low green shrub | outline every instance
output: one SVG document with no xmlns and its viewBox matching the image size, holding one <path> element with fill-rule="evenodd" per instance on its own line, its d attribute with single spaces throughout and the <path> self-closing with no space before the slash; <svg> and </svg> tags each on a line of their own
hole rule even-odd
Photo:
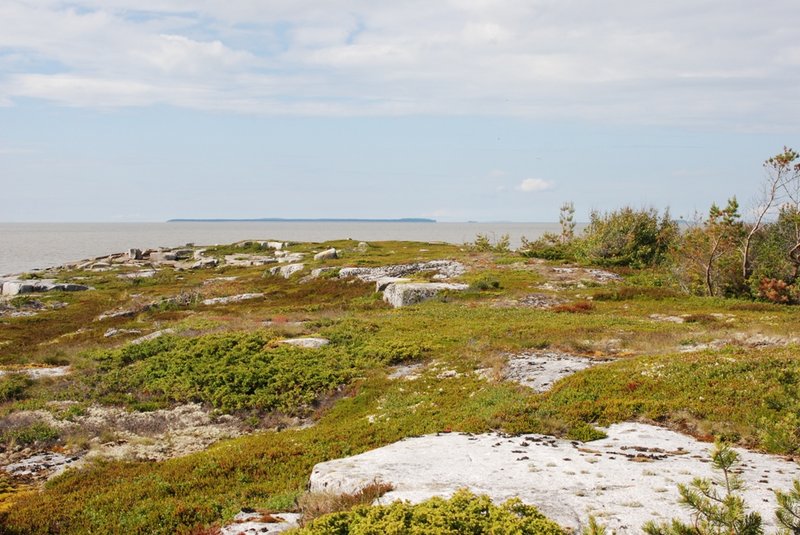
<svg viewBox="0 0 800 535">
<path fill-rule="evenodd" d="M 24 373 L 11 373 L 4 376 L 0 377 L 0 402 L 4 402 L 22 399 L 28 389 L 33 383 L 32 379 Z"/>
<path fill-rule="evenodd" d="M 330 514 L 317 519 L 304 528 L 297 531 L 298 535 L 367 534 L 371 533 L 393 535 L 448 535 L 506 533 L 538 535 L 565 535 L 565 531 L 538 511 L 535 507 L 526 505 L 517 499 L 510 500 L 501 505 L 494 505 L 488 496 L 478 496 L 464 489 L 457 491 L 450 500 L 436 497 L 415 505 L 405 502 L 396 502 L 389 505 L 371 506 L 359 506 L 350 511 Z"/>
<path fill-rule="evenodd" d="M 469 289 L 475 291 L 485 291 L 489 290 L 500 289 L 501 287 L 500 281 L 494 277 L 487 275 L 485 275 L 473 281 L 469 285 Z"/>
</svg>

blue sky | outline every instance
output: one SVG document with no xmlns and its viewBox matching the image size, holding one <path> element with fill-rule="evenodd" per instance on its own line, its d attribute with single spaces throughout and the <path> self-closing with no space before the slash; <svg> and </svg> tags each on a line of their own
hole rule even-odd
<svg viewBox="0 0 800 535">
<path fill-rule="evenodd" d="M 786 145 L 798 147 L 800 116 L 800 5 L 793 1 L 754 2 L 703 0 L 666 2 L 490 0 L 381 2 L 367 1 L 153 0 L 5 1 L 0 4 L 0 190 L 7 202 L 0 203 L 0 221 L 157 221 L 177 217 L 431 217 L 441 220 L 554 221 L 562 201 L 573 200 L 581 220 L 593 209 L 606 210 L 626 204 L 670 207 L 675 216 L 688 216 L 736 193 L 745 206 L 756 195 L 763 172 L 760 163 Z"/>
</svg>

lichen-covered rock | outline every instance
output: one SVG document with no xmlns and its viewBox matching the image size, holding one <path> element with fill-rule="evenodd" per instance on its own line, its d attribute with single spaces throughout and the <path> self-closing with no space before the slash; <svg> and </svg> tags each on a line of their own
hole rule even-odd
<svg viewBox="0 0 800 535">
<path fill-rule="evenodd" d="M 391 277 L 404 277 L 416 273 L 426 271 L 436 271 L 435 279 L 446 279 L 459 276 L 466 272 L 466 267 L 459 262 L 447 260 L 435 260 L 433 261 L 377 267 L 372 268 L 366 267 L 346 267 L 341 269 L 339 273 L 339 278 L 355 277 L 366 282 L 374 282 L 382 278 Z"/>
<path fill-rule="evenodd" d="M 464 284 L 444 283 L 392 283 L 387 286 L 384 291 L 383 300 L 387 302 L 396 308 L 416 304 L 433 298 L 445 291 L 462 291 L 467 289 L 468 285 Z"/>
<path fill-rule="evenodd" d="M 279 275 L 288 278 L 292 275 L 304 269 L 304 264 L 300 263 L 295 263 L 281 266 L 277 266 L 270 269 L 270 273 L 273 275 Z"/>
</svg>

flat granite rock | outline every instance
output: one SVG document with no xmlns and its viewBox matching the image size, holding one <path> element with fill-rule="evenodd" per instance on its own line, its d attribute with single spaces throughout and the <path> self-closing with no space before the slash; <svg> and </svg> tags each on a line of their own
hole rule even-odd
<svg viewBox="0 0 800 535">
<path fill-rule="evenodd" d="M 711 445 L 660 427 L 631 422 L 611 425 L 605 439 L 584 443 L 540 435 L 508 436 L 497 434 L 470 435 L 451 433 L 411 438 L 355 456 L 321 463 L 314 467 L 310 480 L 310 491 L 317 492 L 353 493 L 375 481 L 392 484 L 395 489 L 379 499 L 381 504 L 403 499 L 417 503 L 434 496 L 448 496 L 465 487 L 479 494 L 487 494 L 497 503 L 516 497 L 539 508 L 542 513 L 565 527 L 582 530 L 591 515 L 617 534 L 638 534 L 646 521 L 666 521 L 675 517 L 690 521 L 689 512 L 679 504 L 678 483 L 688 484 L 696 477 L 715 477 L 710 461 Z M 774 531 L 776 501 L 773 489 L 790 489 L 794 479 L 800 478 L 800 465 L 780 457 L 736 449 L 741 457 L 742 476 L 746 486 L 743 496 L 747 504 L 762 515 L 766 532 Z"/>
<path fill-rule="evenodd" d="M 270 535 L 284 532 L 290 529 L 299 527 L 298 523 L 301 515 L 294 513 L 284 513 L 264 514 L 257 512 L 250 512 L 242 511 L 235 516 L 233 523 L 225 526 L 220 529 L 220 535 Z"/>
<path fill-rule="evenodd" d="M 504 379 L 515 382 L 531 388 L 540 393 L 549 390 L 556 381 L 582 370 L 602 363 L 606 361 L 557 352 L 549 351 L 534 352 L 508 356 L 508 361 L 503 373 Z"/>
</svg>

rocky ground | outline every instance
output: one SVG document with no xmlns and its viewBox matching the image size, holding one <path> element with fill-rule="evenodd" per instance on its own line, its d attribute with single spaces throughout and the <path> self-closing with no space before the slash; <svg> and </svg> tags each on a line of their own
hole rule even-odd
<svg viewBox="0 0 800 535">
<path fill-rule="evenodd" d="M 342 398 L 358 395 L 359 386 L 339 389 L 311 403 L 302 417 L 215 409 L 207 402 L 175 400 L 170 404 L 133 410 L 131 405 L 76 398 L 74 375 L 98 369 L 84 351 L 145 345 L 164 336 L 190 339 L 207 334 L 266 329 L 274 337 L 268 346 L 306 352 L 351 351 L 356 339 L 358 357 L 381 358 L 385 369 L 359 370 L 352 382 L 359 385 L 377 381 L 384 394 L 357 417 L 367 426 L 396 429 L 402 416 L 437 419 L 441 393 L 455 389 L 453 411 L 480 413 L 485 406 L 463 409 L 477 393 L 487 389 L 487 404 L 523 400 L 535 407 L 568 378 L 594 372 L 613 374 L 616 364 L 661 355 L 666 359 L 623 381 L 622 402 L 679 356 L 722 355 L 793 349 L 800 341 L 795 318 L 781 310 L 750 303 L 728 311 L 697 300 L 689 302 L 648 286 L 640 296 L 624 297 L 624 277 L 611 271 L 511 257 L 498 258 L 447 247 L 448 255 L 414 245 L 334 244 L 321 246 L 259 240 L 231 246 L 138 250 L 84 261 L 43 272 L 5 277 L 0 296 L 0 380 L 12 378 L 0 415 L 0 434 L 42 425 L 58 434 L 58 442 L 5 440 L 0 465 L 15 482 L 38 483 L 97 459 L 157 463 L 207 451 L 212 444 L 257 432 L 308 429 Z M 395 488 L 381 499 L 419 501 L 466 487 L 500 501 L 517 496 L 568 528 L 582 529 L 591 515 L 617 533 L 638 533 L 644 521 L 689 517 L 678 503 L 677 484 L 710 475 L 708 429 L 701 413 L 719 409 L 690 406 L 664 415 L 664 421 L 686 420 L 695 438 L 633 419 L 604 426 L 606 438 L 585 443 L 541 433 L 460 433 L 443 424 L 438 433 L 402 431 L 397 438 L 420 434 L 352 456 L 325 460 L 306 472 L 312 492 L 352 493 L 377 480 Z M 744 496 L 772 527 L 775 489 L 788 489 L 800 473 L 797 464 L 781 456 L 740 449 L 747 489 Z M 296 510 L 272 513 L 242 499 L 241 512 L 221 529 L 221 533 L 278 533 L 301 522 Z M 762 423 L 714 421 L 722 429 L 756 426 L 743 442 L 756 446 Z M 584 393 L 577 380 L 569 390 L 577 401 Z M 17 386 L 38 394 L 15 399 Z M 335 451 L 364 451 L 349 442 Z M 502 423 L 502 416 L 488 415 L 486 421 Z M 514 405 L 515 415 L 534 408 Z"/>
</svg>

